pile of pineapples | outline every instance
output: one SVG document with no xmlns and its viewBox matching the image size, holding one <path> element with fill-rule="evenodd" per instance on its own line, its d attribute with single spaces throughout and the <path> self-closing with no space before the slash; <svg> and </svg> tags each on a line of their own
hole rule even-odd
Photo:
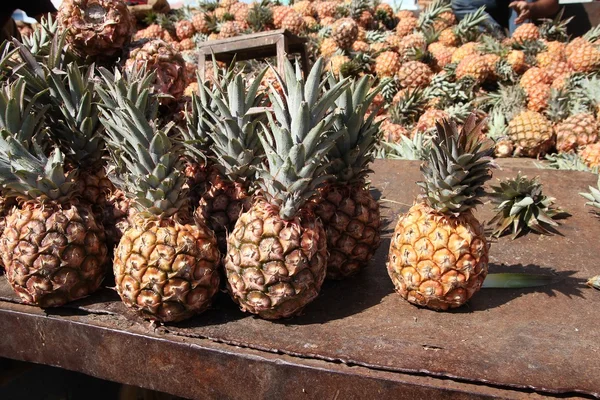
<svg viewBox="0 0 600 400">
<path fill-rule="evenodd" d="M 165 322 L 186 319 L 207 309 L 222 286 L 242 309 L 269 319 L 295 316 L 319 294 L 324 278 L 341 279 L 354 275 L 369 262 L 380 243 L 380 208 L 368 189 L 369 165 L 376 155 L 425 160 L 422 196 L 396 226 L 387 267 L 398 292 L 411 302 L 438 310 L 462 305 L 478 290 L 487 274 L 488 245 L 481 225 L 471 213 L 483 195 L 482 185 L 490 178 L 491 156 L 541 156 L 556 150 L 567 155 L 552 158 L 553 167 L 595 168 L 599 161 L 597 121 L 600 104 L 600 51 L 596 46 L 600 28 L 569 43 L 561 17 L 538 26 L 525 23 L 509 39 L 485 30 L 483 9 L 457 22 L 446 0 L 435 0 L 417 16 L 405 11 L 395 13 L 389 5 L 356 0 L 347 3 L 300 1 L 289 7 L 265 2 L 248 4 L 229 1 L 152 17 L 153 24 L 138 30 L 125 4 L 117 0 L 65 0 L 55 20 L 49 17 L 21 42 L 4 43 L 0 60 L 0 184 L 2 192 L 0 251 L 8 280 L 24 302 L 44 307 L 57 306 L 89 295 L 98 289 L 112 265 L 117 291 L 126 305 L 148 318 Z M 310 38 L 316 60 L 309 74 L 288 62 L 281 77 L 274 69 L 245 63 L 242 70 L 210 62 L 207 81 L 198 81 L 194 48 L 203 41 L 280 27 Z"/>
<path fill-rule="evenodd" d="M 260 90 L 264 69 L 250 83 L 244 75 L 215 65 L 212 80 L 200 83 L 183 109 L 168 86 L 175 71 L 168 61 L 176 50 L 151 41 L 123 63 L 122 45 L 131 39 L 132 27 L 127 8 L 117 2 L 74 0 L 64 2 L 56 21 L 49 19 L 23 42 L 4 43 L 0 60 L 0 183 L 3 205 L 0 250 L 8 281 L 25 303 L 46 307 L 57 306 L 89 295 L 99 288 L 112 262 L 116 290 L 125 304 L 149 319 L 167 322 L 183 320 L 208 309 L 223 280 L 228 292 L 241 308 L 269 319 L 294 316 L 318 295 L 324 278 L 343 279 L 365 267 L 380 243 L 379 205 L 370 193 L 367 178 L 380 133 L 374 115 L 367 112 L 378 92 L 369 76 L 354 81 L 324 72 L 324 60 L 318 59 L 306 77 L 298 65 L 286 64 L 284 76 L 269 70 L 281 90 Z M 104 52 L 88 51 L 83 36 L 90 42 L 104 42 Z M 85 19 L 88 5 L 96 12 L 94 19 Z"/>
<path fill-rule="evenodd" d="M 227 0 L 219 2 L 205 2 L 194 8 L 184 8 L 167 14 L 151 15 L 138 23 L 128 63 L 155 60 L 159 74 L 167 77 L 160 82 L 161 90 L 183 103 L 198 89 L 195 74 L 195 48 L 202 42 L 273 29 L 285 29 L 309 39 L 308 45 L 313 58 L 324 57 L 327 71 L 346 77 L 372 76 L 384 86 L 374 99 L 370 112 L 377 108 L 377 122 L 382 121 L 383 139 L 378 146 L 380 158 L 423 158 L 430 147 L 430 137 L 437 121 L 450 117 L 462 122 L 473 111 L 490 117 L 485 133 L 497 142 L 495 155 L 499 157 L 520 156 L 539 158 L 552 153 L 566 154 L 552 157 L 554 164 L 566 168 L 596 169 L 600 162 L 600 147 L 597 143 L 597 114 L 600 101 L 600 83 L 595 77 L 600 67 L 600 50 L 596 47 L 600 29 L 595 27 L 583 37 L 570 40 L 566 33 L 568 21 L 559 16 L 536 25 L 528 23 L 522 25 L 508 38 L 488 29 L 483 8 L 458 22 L 447 0 L 434 0 L 418 13 L 403 10 L 395 11 L 389 4 L 366 0 L 326 1 L 299 1 L 290 6 L 267 0 L 246 3 Z M 278 84 L 270 71 L 261 76 L 261 90 Z M 256 64 L 247 64 L 244 71 L 256 75 Z M 207 67 L 210 76 L 213 66 L 211 62 Z"/>
</svg>

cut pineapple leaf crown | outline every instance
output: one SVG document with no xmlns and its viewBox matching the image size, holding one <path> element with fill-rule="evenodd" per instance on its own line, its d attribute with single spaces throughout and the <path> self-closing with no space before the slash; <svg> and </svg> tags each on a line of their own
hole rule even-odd
<svg viewBox="0 0 600 400">
<path fill-rule="evenodd" d="M 537 178 L 529 179 L 519 173 L 514 179 L 508 179 L 500 182 L 500 186 L 492 186 L 493 191 L 490 195 L 495 206 L 496 216 L 489 222 L 496 225 L 493 236 L 499 237 L 511 230 L 514 238 L 528 231 L 549 235 L 555 232 L 554 227 L 559 225 L 552 219 L 560 214 L 567 214 L 561 209 L 553 206 L 555 199 L 544 195 L 542 191 L 542 185 Z"/>
</svg>

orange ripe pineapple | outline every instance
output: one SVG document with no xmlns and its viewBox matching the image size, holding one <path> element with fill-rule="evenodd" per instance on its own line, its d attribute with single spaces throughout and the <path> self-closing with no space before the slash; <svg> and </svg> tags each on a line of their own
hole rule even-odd
<svg viewBox="0 0 600 400">
<path fill-rule="evenodd" d="M 531 23 L 524 23 L 517 27 L 514 32 L 512 36 L 512 40 L 517 43 L 521 44 L 530 41 L 538 40 L 540 37 L 540 33 L 538 28 L 535 24 Z"/>
<path fill-rule="evenodd" d="M 419 183 L 424 192 L 406 214 L 400 216 L 391 241 L 387 269 L 397 292 L 410 303 L 436 310 L 445 310 L 463 305 L 480 289 L 487 274 L 489 246 L 484 233 L 484 226 L 474 217 L 473 210 L 484 193 L 482 185 L 491 178 L 490 168 L 492 164 L 493 144 L 480 141 L 482 123 L 475 124 L 476 117 L 473 113 L 466 122 L 464 127 L 459 131 L 455 123 L 446 121 L 439 125 L 437 134 L 431 139 L 434 149 L 429 156 L 429 162 L 421 167 L 424 180 Z M 458 163 L 458 158 L 470 161 Z"/>
<path fill-rule="evenodd" d="M 595 143 L 593 144 L 589 144 L 582 148 L 579 154 L 589 168 L 600 168 L 600 143 Z"/>
<path fill-rule="evenodd" d="M 551 81 L 547 73 L 542 69 L 538 67 L 532 67 L 523 74 L 518 84 L 526 90 L 531 87 L 537 84 L 543 83 L 544 84 L 550 84 Z"/>
<path fill-rule="evenodd" d="M 519 50 L 513 50 L 508 53 L 507 58 L 507 62 L 511 65 L 514 72 L 518 74 L 524 72 L 527 67 L 526 58 L 524 52 Z"/>
<path fill-rule="evenodd" d="M 385 51 L 378 56 L 375 60 L 375 70 L 376 74 L 380 77 L 393 76 L 399 71 L 401 64 L 401 59 L 397 52 L 390 51 Z"/>
<path fill-rule="evenodd" d="M 539 83 L 530 87 L 526 90 L 527 94 L 528 100 L 527 108 L 533 111 L 540 112 L 546 109 L 548 105 L 548 101 L 550 97 L 550 85 L 543 83 Z"/>
<path fill-rule="evenodd" d="M 433 72 L 428 65 L 418 61 L 410 61 L 403 64 L 397 72 L 397 76 L 400 84 L 403 88 L 426 87 L 430 83 Z"/>
<path fill-rule="evenodd" d="M 418 19 L 414 17 L 406 17 L 408 18 L 401 19 L 398 23 L 396 27 L 396 34 L 400 37 L 404 37 L 412 33 L 417 27 L 417 25 Z"/>
<path fill-rule="evenodd" d="M 479 55 L 480 51 L 478 50 L 479 44 L 475 42 L 469 42 L 459 47 L 453 54 L 452 57 L 452 63 L 458 63 L 467 56 L 475 54 Z"/>
<path fill-rule="evenodd" d="M 556 135 L 556 147 L 559 152 L 567 152 L 576 150 L 581 147 L 598 142 L 598 125 L 593 115 L 586 113 L 579 113 L 569 117 L 560 123 L 556 125 L 555 129 Z"/>
<path fill-rule="evenodd" d="M 550 150 L 554 143 L 553 129 L 550 121 L 543 114 L 529 110 L 524 110 L 517 115 L 509 122 L 508 129 L 510 138 L 515 144 L 515 155 L 537 158 Z"/>
<path fill-rule="evenodd" d="M 459 63 L 456 68 L 456 78 L 459 79 L 466 77 L 472 77 L 476 82 L 481 83 L 485 81 L 490 74 L 491 71 L 484 57 L 476 54 L 466 55 Z"/>
</svg>

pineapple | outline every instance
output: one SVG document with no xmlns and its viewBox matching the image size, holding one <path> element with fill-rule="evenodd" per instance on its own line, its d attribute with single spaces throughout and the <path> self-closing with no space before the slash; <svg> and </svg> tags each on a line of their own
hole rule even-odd
<svg viewBox="0 0 600 400">
<path fill-rule="evenodd" d="M 579 154 L 587 166 L 592 169 L 596 168 L 600 168 L 600 143 L 595 143 L 593 144 L 589 144 L 585 146 L 580 150 Z"/>
<path fill-rule="evenodd" d="M 132 50 L 126 64 L 126 68 L 130 71 L 134 69 L 139 69 L 145 66 L 150 71 L 155 71 L 153 86 L 156 91 L 168 96 L 161 97 L 161 103 L 168 105 L 174 104 L 183 94 L 186 86 L 185 69 L 185 62 L 179 52 L 164 41 L 158 39 L 147 42 L 141 47 Z"/>
<path fill-rule="evenodd" d="M 57 18 L 61 31 L 67 31 L 67 41 L 79 55 L 99 61 L 108 59 L 112 60 L 120 56 L 123 50 L 129 43 L 135 29 L 134 20 L 125 3 L 120 0 L 64 0 L 60 5 Z"/>
<path fill-rule="evenodd" d="M 345 76 L 350 76 L 350 75 L 342 73 L 350 64 L 351 62 L 350 58 L 344 55 L 334 55 L 329 58 L 326 66 L 325 70 L 332 73 L 333 75 L 338 76 L 341 74 Z"/>
<path fill-rule="evenodd" d="M 247 21 L 250 27 L 254 32 L 258 32 L 271 29 L 274 25 L 273 16 L 273 10 L 269 6 L 269 0 L 263 0 L 260 2 L 254 2 L 248 11 Z"/>
<path fill-rule="evenodd" d="M 257 135 L 261 114 L 249 114 L 249 109 L 261 105 L 262 95 L 258 93 L 260 82 L 266 71 L 265 69 L 255 77 L 247 92 L 244 91 L 248 83 L 239 74 L 222 90 L 217 90 L 209 93 L 218 112 L 212 112 L 209 107 L 204 111 L 210 115 L 209 128 L 206 132 L 212 139 L 212 152 L 216 158 L 213 163 L 220 174 L 213 174 L 206 192 L 202 194 L 198 207 L 194 213 L 195 220 L 200 221 L 214 231 L 221 251 L 226 253 L 226 234 L 232 231 L 240 214 L 249 210 L 251 203 L 250 195 L 256 166 L 263 160 L 264 154 Z M 189 130 L 183 134 L 186 139 L 203 140 L 202 136 L 198 138 L 195 130 Z"/>
<path fill-rule="evenodd" d="M 126 305 L 149 319 L 167 322 L 183 320 L 205 310 L 218 290 L 219 284 L 218 262 L 220 257 L 213 232 L 203 224 L 189 225 L 187 211 L 187 197 L 183 189 L 185 178 L 179 168 L 183 146 L 167 136 L 172 123 L 161 126 L 157 118 L 157 107 L 147 108 L 149 102 L 155 103 L 150 88 L 153 77 L 131 82 L 117 71 L 114 75 L 106 70 L 101 70 L 105 88 L 101 88 L 103 103 L 102 121 L 107 131 L 107 140 L 112 160 L 118 173 L 112 176 L 116 184 L 132 201 L 132 206 L 139 211 L 131 221 L 131 225 L 124 233 L 115 251 L 113 266 L 117 291 Z"/>
<path fill-rule="evenodd" d="M 400 20 L 397 25 L 395 30 L 397 36 L 402 38 L 411 34 L 414 32 L 418 25 L 418 19 L 415 17 L 407 17 Z"/>
<path fill-rule="evenodd" d="M 389 51 L 385 51 L 376 57 L 375 62 L 375 71 L 378 77 L 382 78 L 385 77 L 389 77 L 393 76 L 398 73 L 398 72 L 401 67 L 401 61 L 400 57 L 397 52 Z"/>
<path fill-rule="evenodd" d="M 371 83 L 369 77 L 363 77 L 346 89 L 345 93 L 336 100 L 337 107 L 342 110 L 339 118 L 334 125 L 335 130 L 344 131 L 327 157 L 330 163 L 327 171 L 335 178 L 321 190 L 321 196 L 315 207 L 315 212 L 324 224 L 327 237 L 327 247 L 329 254 L 326 277 L 330 279 L 342 279 L 355 274 L 366 265 L 380 244 L 380 236 L 381 222 L 378 202 L 371 195 L 365 176 L 370 172 L 369 164 L 373 159 L 374 148 L 378 141 L 378 124 L 374 122 L 375 114 L 365 118 L 366 111 L 379 90 L 370 91 Z M 335 80 L 331 78 L 331 86 L 335 85 Z"/>
<path fill-rule="evenodd" d="M 324 38 L 320 45 L 320 52 L 323 57 L 329 57 L 339 52 L 340 49 L 334 39 L 330 38 Z"/>
<path fill-rule="evenodd" d="M 533 111 L 527 110 L 521 112 L 511 119 L 508 126 L 510 139 L 515 143 L 515 155 L 530 157 L 540 157 L 549 151 L 554 144 L 554 137 L 551 123 L 543 114 Z"/>
<path fill-rule="evenodd" d="M 419 87 L 424 88 L 430 83 L 433 73 L 427 64 L 417 61 L 408 61 L 401 66 L 397 73 L 397 75 L 400 85 L 404 88 L 414 88 Z"/>
<path fill-rule="evenodd" d="M 524 52 L 520 50 L 511 50 L 507 55 L 506 60 L 512 67 L 515 73 L 519 74 L 524 72 L 527 68 L 526 57 Z"/>
<path fill-rule="evenodd" d="M 186 20 L 180 20 L 175 23 L 175 31 L 178 41 L 182 41 L 185 39 L 191 39 L 196 32 L 192 21 Z"/>
<path fill-rule="evenodd" d="M 538 28 L 535 24 L 531 23 L 523 23 L 516 28 L 512 36 L 513 43 L 522 44 L 526 42 L 536 41 L 536 40 L 540 39 L 540 32 Z"/>
<path fill-rule="evenodd" d="M 443 21 L 443 28 L 437 31 L 440 31 L 452 25 L 453 24 L 448 24 L 448 21 L 442 19 L 442 14 L 448 16 L 448 13 L 453 16 L 451 7 L 450 3 L 446 0 L 434 0 L 420 13 L 418 18 L 417 25 L 419 31 L 433 30 L 436 22 L 439 20 Z"/>
<path fill-rule="evenodd" d="M 296 35 L 300 35 L 304 32 L 305 28 L 305 23 L 303 17 L 295 11 L 291 10 L 291 11 L 287 13 L 282 21 L 281 26 L 282 29 L 285 29 L 292 33 Z"/>
<path fill-rule="evenodd" d="M 318 2 L 314 2 L 313 5 L 317 14 L 318 18 L 321 20 L 328 17 L 335 17 L 337 10 L 338 6 L 338 2 L 334 1 L 322 1 Z"/>
<path fill-rule="evenodd" d="M 18 79 L 13 83 L 0 83 L 0 92 L 12 94 L 9 104 L 12 111 L 0 124 L 4 126 L 0 134 L 0 188 L 6 198 L 17 198 L 18 204 L 6 218 L 4 231 L 0 239 L 0 250 L 8 281 L 23 302 L 42 307 L 55 307 L 89 295 L 99 287 L 104 277 L 107 254 L 104 231 L 89 206 L 78 201 L 80 194 L 77 180 L 78 169 L 66 170 L 64 154 L 56 147 L 47 158 L 43 148 L 46 143 L 44 118 L 47 108 L 37 104 L 38 97 L 32 98 L 30 103 L 25 102 L 25 85 L 23 80 Z"/>
<path fill-rule="evenodd" d="M 482 84 L 491 74 L 491 69 L 484 57 L 476 54 L 465 56 L 458 64 L 455 71 L 456 79 L 461 79 L 467 77 L 474 79 L 476 83 Z"/>
<path fill-rule="evenodd" d="M 197 12 L 192 15 L 192 24 L 194 28 L 195 31 L 201 34 L 209 34 L 211 31 L 209 22 L 207 21 L 207 17 L 205 13 L 203 12 Z"/>
<path fill-rule="evenodd" d="M 577 47 L 567 56 L 567 61 L 572 69 L 577 72 L 583 72 L 587 73 L 597 71 L 600 67 L 600 51 L 595 44 L 584 44 Z"/>
<path fill-rule="evenodd" d="M 589 193 L 578 193 L 583 197 L 589 201 L 585 204 L 599 209 L 600 209 L 600 178 L 598 184 L 596 188 L 589 185 Z M 600 289 L 600 275 L 595 278 L 595 287 Z"/>
<path fill-rule="evenodd" d="M 513 239 L 526 232 L 533 231 L 542 234 L 550 235 L 554 231 L 554 227 L 558 225 L 553 218 L 565 212 L 559 208 L 552 207 L 555 199 L 545 196 L 542 192 L 542 186 L 537 177 L 530 180 L 519 173 L 515 178 L 501 181 L 499 186 L 491 186 L 493 191 L 490 195 L 492 199 L 492 203 L 496 205 L 495 210 L 496 214 L 489 224 L 497 226 L 491 236 L 499 237 L 511 230 Z"/>
<path fill-rule="evenodd" d="M 353 19 L 349 18 L 343 18 L 336 21 L 332 27 L 332 32 L 331 36 L 339 48 L 344 49 L 349 49 L 356 40 L 358 35 L 358 25 Z"/>
<path fill-rule="evenodd" d="M 596 120 L 593 115 L 583 112 L 585 113 L 574 114 L 555 126 L 556 138 L 556 147 L 559 152 L 565 152 L 574 151 L 581 147 L 598 142 L 598 126 Z"/>
<path fill-rule="evenodd" d="M 319 185 L 326 179 L 322 162 L 341 133 L 330 130 L 336 115 L 327 112 L 346 87 L 346 82 L 340 82 L 329 89 L 325 94 L 321 94 L 319 81 L 323 68 L 323 60 L 319 59 L 312 68 L 305 82 L 299 66 L 294 69 L 290 62 L 285 63 L 285 81 L 279 79 L 284 91 L 284 97 L 273 91 L 269 93 L 275 116 L 267 114 L 268 122 L 258 134 L 268 160 L 257 168 L 261 192 L 248 212 L 241 215 L 234 229 L 228 237 L 228 251 L 224 262 L 227 275 L 229 293 L 242 309 L 268 319 L 275 319 L 289 317 L 297 314 L 318 295 L 326 273 L 327 257 L 327 239 L 322 223 L 314 214 L 307 201 L 315 195 Z"/>
<path fill-rule="evenodd" d="M 494 151 L 494 155 L 499 158 L 512 157 L 514 150 L 514 146 L 512 141 L 508 136 L 508 128 L 505 115 L 501 111 L 497 110 L 491 114 L 489 119 L 487 137 L 495 141 Z"/>
<path fill-rule="evenodd" d="M 479 50 L 479 44 L 476 42 L 468 42 L 457 48 L 456 50 L 452 55 L 452 60 L 451 58 L 452 63 L 458 63 L 466 57 L 470 55 L 480 55 L 481 53 Z"/>
<path fill-rule="evenodd" d="M 551 90 L 550 85 L 543 83 L 538 83 L 528 88 L 527 91 L 528 102 L 527 107 L 528 109 L 533 111 L 540 112 L 544 111 L 548 107 L 548 103 L 550 96 Z"/>
<path fill-rule="evenodd" d="M 302 1 L 295 2 L 292 6 L 293 9 L 301 15 L 303 16 L 312 17 L 316 15 L 316 13 L 315 9 L 310 1 L 306 0 L 300 0 Z"/>
<path fill-rule="evenodd" d="M 483 121 L 476 124 L 476 117 L 472 113 L 459 133 L 455 123 L 446 121 L 438 125 L 438 134 L 432 138 L 433 151 L 429 154 L 429 163 L 422 167 L 425 180 L 419 184 L 424 190 L 424 194 L 397 223 L 391 242 L 387 269 L 397 292 L 409 302 L 437 310 L 459 307 L 471 298 L 474 293 L 480 289 L 488 270 L 488 245 L 482 224 L 474 217 L 472 210 L 480 201 L 484 193 L 482 185 L 492 176 L 489 171 L 492 161 L 493 148 L 480 140 Z"/>
<path fill-rule="evenodd" d="M 525 72 L 521 77 L 519 81 L 519 85 L 527 91 L 527 90 L 535 85 L 540 84 L 552 84 L 548 75 L 545 70 L 538 67 L 532 67 Z"/>
</svg>

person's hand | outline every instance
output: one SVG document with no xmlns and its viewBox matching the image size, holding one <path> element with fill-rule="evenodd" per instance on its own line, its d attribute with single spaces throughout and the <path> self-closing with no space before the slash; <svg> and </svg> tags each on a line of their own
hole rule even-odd
<svg viewBox="0 0 600 400">
<path fill-rule="evenodd" d="M 518 14 L 514 24 L 520 24 L 531 18 L 531 12 L 530 8 L 531 4 L 526 1 L 514 1 L 509 4 L 509 7 L 515 10 Z"/>
</svg>

